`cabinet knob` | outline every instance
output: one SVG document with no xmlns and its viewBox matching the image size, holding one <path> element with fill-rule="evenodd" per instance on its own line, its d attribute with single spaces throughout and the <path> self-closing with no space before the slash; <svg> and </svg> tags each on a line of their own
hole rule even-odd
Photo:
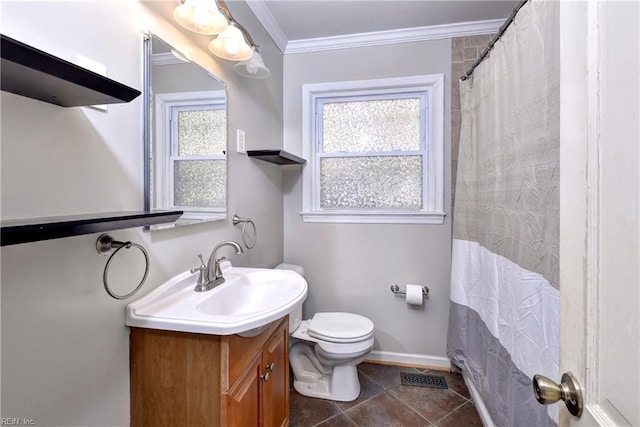
<svg viewBox="0 0 640 427">
<path fill-rule="evenodd" d="M 269 376 L 270 376 L 269 372 L 266 373 L 262 375 L 260 375 L 260 379 L 264 380 L 266 382 L 270 381 L 269 380 Z"/>
<path fill-rule="evenodd" d="M 270 371 L 274 371 L 275 367 L 275 363 L 272 362 L 272 363 L 266 365 L 266 369 Z"/>
</svg>

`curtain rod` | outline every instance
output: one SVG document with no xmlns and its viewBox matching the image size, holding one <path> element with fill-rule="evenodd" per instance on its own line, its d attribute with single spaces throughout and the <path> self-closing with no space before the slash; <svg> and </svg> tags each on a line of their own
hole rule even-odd
<svg viewBox="0 0 640 427">
<path fill-rule="evenodd" d="M 514 20 L 518 12 L 529 0 L 521 0 L 514 8 L 511 14 L 507 19 L 504 24 L 500 27 L 497 34 L 492 38 L 487 47 L 480 56 L 471 67 L 459 80 L 463 81 L 467 80 L 473 73 L 475 69 L 488 55 L 493 48 L 495 44 L 502 36 L 507 29 Z"/>
</svg>

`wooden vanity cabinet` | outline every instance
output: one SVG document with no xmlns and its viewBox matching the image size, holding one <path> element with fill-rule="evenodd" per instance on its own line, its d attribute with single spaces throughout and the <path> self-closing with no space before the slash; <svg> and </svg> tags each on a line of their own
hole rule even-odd
<svg viewBox="0 0 640 427">
<path fill-rule="evenodd" d="M 289 415 L 288 316 L 267 326 L 264 331 L 255 337 L 245 338 L 236 335 L 221 336 L 165 331 L 131 327 L 131 426 L 187 426 L 276 427 L 288 425 Z"/>
</svg>

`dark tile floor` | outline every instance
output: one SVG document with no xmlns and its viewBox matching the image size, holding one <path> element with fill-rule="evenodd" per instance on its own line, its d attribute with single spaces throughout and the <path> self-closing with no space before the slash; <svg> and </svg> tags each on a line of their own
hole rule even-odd
<svg viewBox="0 0 640 427">
<path fill-rule="evenodd" d="M 361 384 L 361 393 L 358 399 L 352 402 L 340 402 L 304 397 L 291 388 L 291 408 L 290 427 L 334 426 L 367 427 L 397 426 L 480 427 L 482 424 L 461 374 L 364 363 L 357 367 Z M 449 387 L 447 390 L 401 385 L 400 372 L 424 373 L 444 376 Z"/>
</svg>

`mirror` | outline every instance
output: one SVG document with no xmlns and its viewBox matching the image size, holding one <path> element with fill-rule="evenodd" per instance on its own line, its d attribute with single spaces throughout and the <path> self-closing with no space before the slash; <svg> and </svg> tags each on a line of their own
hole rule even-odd
<svg viewBox="0 0 640 427">
<path fill-rule="evenodd" d="M 226 155 L 227 149 L 227 108 L 226 83 L 189 59 L 181 52 L 153 34 L 145 34 L 144 41 L 144 158 L 144 210 L 184 210 L 184 215 L 174 223 L 150 226 L 157 229 L 223 219 L 226 217 L 227 171 Z"/>
</svg>

